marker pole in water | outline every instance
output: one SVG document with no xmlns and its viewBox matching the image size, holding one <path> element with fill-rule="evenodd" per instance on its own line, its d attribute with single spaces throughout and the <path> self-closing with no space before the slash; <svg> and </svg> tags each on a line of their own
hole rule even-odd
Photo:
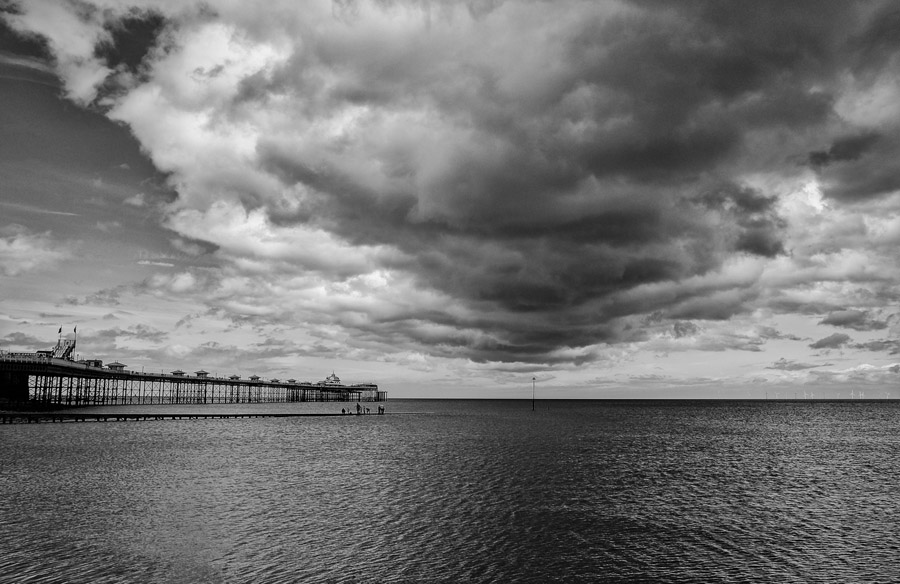
<svg viewBox="0 0 900 584">
<path fill-rule="evenodd" d="M 532 406 L 532 411 L 535 411 L 535 383 L 536 379 L 534 376 L 532 380 L 533 382 L 533 387 Z"/>
</svg>

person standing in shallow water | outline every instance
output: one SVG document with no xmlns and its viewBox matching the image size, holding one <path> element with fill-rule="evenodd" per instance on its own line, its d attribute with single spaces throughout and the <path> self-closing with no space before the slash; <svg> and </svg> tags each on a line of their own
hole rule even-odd
<svg viewBox="0 0 900 584">
<path fill-rule="evenodd" d="M 357 415 L 360 415 L 361 411 L 361 407 L 359 403 L 357 403 L 356 406 L 356 411 Z"/>
</svg>

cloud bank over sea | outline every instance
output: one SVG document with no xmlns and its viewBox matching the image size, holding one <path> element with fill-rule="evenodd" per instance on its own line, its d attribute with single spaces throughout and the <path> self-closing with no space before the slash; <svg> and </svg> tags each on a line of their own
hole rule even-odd
<svg viewBox="0 0 900 584">
<path fill-rule="evenodd" d="M 541 375 L 584 385 L 619 371 L 623 387 L 661 365 L 665 379 L 693 379 L 701 362 L 712 377 L 740 382 L 818 382 L 830 372 L 842 380 L 850 369 L 874 383 L 895 383 L 900 315 L 900 194 L 900 13 L 891 2 L 529 2 L 277 1 L 258 3 L 110 0 L 61 2 L 22 0 L 4 6 L 4 69 L 55 76 L 62 99 L 128 131 L 157 175 L 143 190 L 119 193 L 127 218 L 94 225 L 108 237 L 125 239 L 131 221 L 151 222 L 167 241 L 140 257 L 142 276 L 65 294 L 61 307 L 119 309 L 120 326 L 96 330 L 98 346 L 125 349 L 136 336 L 178 358 L 274 359 L 273 372 L 293 356 L 393 363 L 454 379 Z M 0 269 L 10 276 L 60 263 L 72 236 L 36 222 L 0 226 Z M 181 299 L 178 329 L 133 317 L 141 298 Z M 176 338 L 196 320 L 217 322 L 236 336 L 200 343 Z"/>
</svg>

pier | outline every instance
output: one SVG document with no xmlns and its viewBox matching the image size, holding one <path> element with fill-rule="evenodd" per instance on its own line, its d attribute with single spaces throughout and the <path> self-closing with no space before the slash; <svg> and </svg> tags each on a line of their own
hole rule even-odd
<svg viewBox="0 0 900 584">
<path fill-rule="evenodd" d="M 168 374 L 128 371 L 117 361 L 104 368 L 99 361 L 78 362 L 47 352 L 43 353 L 0 353 L 0 403 L 39 409 L 86 406 L 177 404 L 224 404 L 298 402 L 376 402 L 386 400 L 387 395 L 374 384 L 344 385 L 332 374 L 327 381 L 318 382 L 263 380 L 256 376 L 244 379 L 234 375 L 227 378 L 213 377 L 201 370 L 190 376 L 181 371 L 174 371 Z"/>
</svg>

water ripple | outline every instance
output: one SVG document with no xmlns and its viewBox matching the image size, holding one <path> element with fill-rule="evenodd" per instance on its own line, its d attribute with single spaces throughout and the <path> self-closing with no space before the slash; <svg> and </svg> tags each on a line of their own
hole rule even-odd
<svg viewBox="0 0 900 584">
<path fill-rule="evenodd" d="M 420 410 L 420 415 L 176 421 L 135 423 L 21 425 L 0 427 L 0 543 L 0 583 L 25 582 L 387 582 L 893 582 L 900 539 L 900 514 L 895 503 L 898 406 L 891 404 L 708 402 L 554 402 L 538 413 L 518 402 L 394 402 L 388 410 Z"/>
</svg>

